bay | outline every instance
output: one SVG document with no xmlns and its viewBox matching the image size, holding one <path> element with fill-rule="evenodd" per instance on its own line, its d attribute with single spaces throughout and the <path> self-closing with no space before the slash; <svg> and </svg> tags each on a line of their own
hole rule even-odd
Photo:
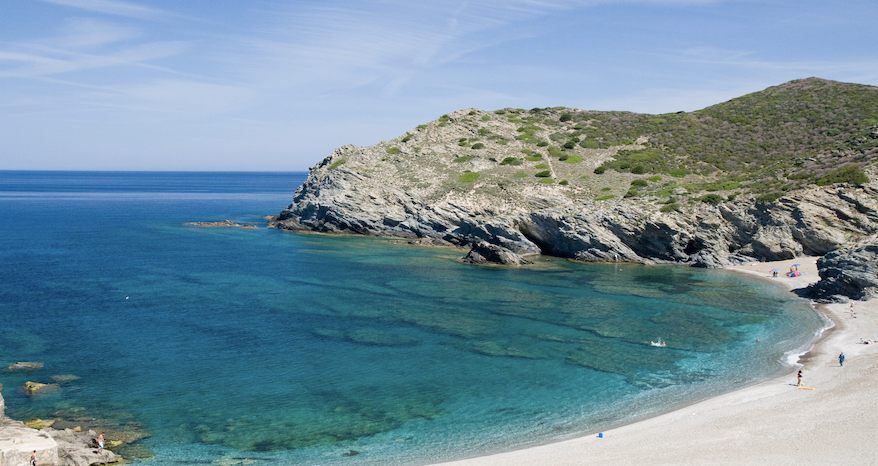
<svg viewBox="0 0 878 466">
<path fill-rule="evenodd" d="M 303 173 L 1 172 L 0 177 L 0 319 L 0 364 L 36 360 L 45 366 L 34 373 L 0 372 L 9 415 L 18 419 L 88 416 L 136 426 L 151 435 L 138 444 L 155 453 L 151 464 L 384 464 L 415 465 L 491 453 L 595 432 L 753 383 L 790 369 L 785 361 L 808 346 L 824 323 L 807 302 L 770 283 L 730 271 L 620 264 L 583 264 L 546 256 L 523 268 L 477 267 L 460 263 L 460 250 L 412 246 L 387 239 L 298 234 L 266 228 L 264 216 L 279 213 L 307 174 Z M 259 229 L 199 228 L 185 223 L 226 219 L 257 225 Z M 51 383 L 55 375 L 60 389 L 31 397 L 18 388 L 27 380 Z M 663 349 L 649 346 L 658 337 L 668 343 Z"/>
</svg>

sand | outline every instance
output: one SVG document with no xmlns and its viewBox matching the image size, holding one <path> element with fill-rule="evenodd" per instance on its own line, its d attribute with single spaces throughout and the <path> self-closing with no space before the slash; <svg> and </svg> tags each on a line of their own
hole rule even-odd
<svg viewBox="0 0 878 466">
<path fill-rule="evenodd" d="M 805 386 L 814 390 L 796 389 L 795 373 L 702 401 L 665 414 L 603 432 L 603 438 L 591 435 L 571 440 L 443 464 L 459 466 L 576 465 L 590 464 L 611 465 L 729 465 L 756 464 L 789 465 L 815 464 L 830 465 L 878 464 L 878 389 L 874 386 L 878 375 L 878 344 L 861 344 L 861 338 L 878 339 L 878 300 L 853 302 L 857 318 L 851 318 L 848 303 L 818 306 L 835 324 L 801 360 Z M 787 261 L 758 263 L 729 268 L 774 280 L 796 291 L 819 279 L 814 256 Z M 793 263 L 799 263 L 804 276 L 791 278 L 783 276 Z M 838 356 L 843 351 L 846 357 L 844 367 L 839 367 Z M 777 278 L 771 276 L 772 267 L 782 270 Z"/>
</svg>

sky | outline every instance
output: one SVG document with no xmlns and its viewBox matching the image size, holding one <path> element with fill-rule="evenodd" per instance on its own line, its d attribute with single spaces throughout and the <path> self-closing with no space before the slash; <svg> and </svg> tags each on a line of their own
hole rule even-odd
<svg viewBox="0 0 878 466">
<path fill-rule="evenodd" d="M 367 146 L 396 137 L 443 114 L 466 108 L 487 110 L 562 106 L 594 110 L 621 110 L 645 113 L 692 111 L 791 80 L 812 76 L 878 86 L 878 55 L 875 51 L 878 2 L 809 0 L 767 1 L 703 0 L 383 0 L 274 1 L 270 0 L 4 0 L 0 4 L 0 170 L 296 171 L 305 171 L 343 144 Z"/>
</svg>

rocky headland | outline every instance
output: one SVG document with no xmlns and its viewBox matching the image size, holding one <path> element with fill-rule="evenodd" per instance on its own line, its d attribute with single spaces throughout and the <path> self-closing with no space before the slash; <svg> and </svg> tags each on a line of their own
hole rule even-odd
<svg viewBox="0 0 878 466">
<path fill-rule="evenodd" d="M 311 169 L 307 179 L 272 225 L 287 230 L 397 237 L 424 244 L 452 245 L 470 249 L 465 260 L 474 263 L 527 264 L 528 257 L 543 254 L 590 262 L 676 263 L 700 267 L 720 267 L 744 262 L 782 260 L 805 255 L 822 256 L 824 283 L 814 290 L 819 299 L 834 300 L 868 295 L 876 290 L 874 234 L 878 233 L 878 193 L 874 165 L 878 152 L 878 88 L 811 78 L 781 85 L 696 112 L 659 115 L 588 111 L 570 108 L 481 110 L 466 108 L 421 125 L 395 139 L 369 147 L 342 146 Z M 858 279 L 850 279 L 850 270 L 863 270 Z"/>
</svg>

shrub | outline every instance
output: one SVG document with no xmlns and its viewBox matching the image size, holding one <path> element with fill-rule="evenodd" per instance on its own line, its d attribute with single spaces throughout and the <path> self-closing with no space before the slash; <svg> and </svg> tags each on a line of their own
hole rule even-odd
<svg viewBox="0 0 878 466">
<path fill-rule="evenodd" d="M 626 198 L 636 197 L 638 194 L 638 192 L 634 189 L 629 189 L 623 197 Z"/>
<path fill-rule="evenodd" d="M 396 147 L 392 147 L 385 150 L 386 153 L 395 155 L 396 154 L 400 154 L 400 149 Z"/>
<path fill-rule="evenodd" d="M 401 140 L 402 143 L 404 143 L 408 141 L 412 138 L 412 135 L 407 133 L 406 133 L 405 138 L 404 136 Z"/>
<path fill-rule="evenodd" d="M 426 124 L 422 124 L 417 126 L 418 129 L 425 129 L 429 126 Z"/>
<path fill-rule="evenodd" d="M 579 143 L 579 144 L 582 148 L 591 149 L 597 149 L 601 148 L 601 144 L 596 141 L 592 140 L 584 140 Z"/>
<path fill-rule="evenodd" d="M 500 164 L 500 165 L 504 165 L 519 166 L 523 164 L 523 160 L 518 158 L 512 157 L 507 157 L 502 160 Z"/>
<path fill-rule="evenodd" d="M 549 168 L 549 165 L 547 164 L 539 164 L 534 167 L 534 168 L 539 169 L 545 169 Z"/>
<path fill-rule="evenodd" d="M 670 175 L 675 177 L 680 178 L 684 177 L 689 174 L 689 171 L 685 169 L 679 168 L 675 169 L 670 170 Z"/>
<path fill-rule="evenodd" d="M 569 156 L 570 155 L 564 154 L 559 157 L 560 162 L 561 161 L 565 161 L 568 160 Z"/>
<path fill-rule="evenodd" d="M 535 153 L 531 155 L 526 157 L 525 156 L 525 160 L 532 161 L 539 161 L 544 160 L 544 159 L 541 154 Z"/>
<path fill-rule="evenodd" d="M 596 201 L 600 201 L 610 199 L 615 197 L 615 195 L 609 194 L 610 195 L 605 195 L 596 197 L 594 200 Z"/>
<path fill-rule="evenodd" d="M 473 159 L 473 157 L 466 155 L 464 156 L 456 157 L 456 158 L 452 160 L 452 162 L 457 163 L 461 163 L 469 161 Z"/>
<path fill-rule="evenodd" d="M 513 174 L 514 177 L 519 178 L 524 178 L 528 177 L 528 175 L 527 173 L 522 171 L 518 171 Z"/>
<path fill-rule="evenodd" d="M 477 143 L 472 146 L 472 149 L 482 149 L 485 147 L 483 143 Z"/>
<path fill-rule="evenodd" d="M 483 121 L 490 121 L 491 119 L 491 117 L 487 115 L 485 115 L 481 117 L 482 122 Z"/>
<path fill-rule="evenodd" d="M 566 160 L 563 161 L 566 163 L 578 163 L 583 161 L 583 159 L 579 156 L 575 154 L 573 154 L 568 156 Z"/>
<path fill-rule="evenodd" d="M 540 178 L 547 178 L 551 176 L 551 172 L 547 170 L 543 171 L 541 171 L 535 174 L 534 176 Z"/>
<path fill-rule="evenodd" d="M 680 207 L 680 204 L 674 202 L 665 205 L 659 209 L 660 211 L 665 213 L 674 211 L 678 211 Z"/>
<path fill-rule="evenodd" d="M 476 172 L 465 171 L 464 173 L 460 175 L 460 181 L 463 182 L 472 182 L 479 178 L 480 177 L 480 173 Z"/>
<path fill-rule="evenodd" d="M 646 187 L 648 184 L 646 180 L 638 179 L 632 181 L 630 185 L 633 187 Z"/>
<path fill-rule="evenodd" d="M 347 159 L 340 159 L 340 160 L 333 162 L 328 168 L 329 170 L 333 170 L 345 163 L 346 163 Z"/>
<path fill-rule="evenodd" d="M 568 141 L 564 143 L 562 147 L 565 149 L 573 149 L 576 147 L 576 143 L 572 141 Z"/>
<path fill-rule="evenodd" d="M 631 173 L 636 174 L 642 174 L 646 173 L 646 168 L 642 165 L 637 165 L 631 169 Z"/>
<path fill-rule="evenodd" d="M 724 199 L 721 195 L 711 193 L 696 199 L 696 200 L 707 203 L 713 205 L 718 205 L 724 201 Z"/>
<path fill-rule="evenodd" d="M 572 118 L 572 114 L 570 113 L 562 113 L 559 119 L 562 122 L 570 121 Z"/>
<path fill-rule="evenodd" d="M 560 157 L 563 153 L 560 148 L 553 146 L 552 146 L 548 148 L 548 152 L 550 156 L 555 157 Z"/>
<path fill-rule="evenodd" d="M 648 177 L 650 178 L 647 179 L 652 182 L 659 182 L 663 179 L 661 178 L 663 177 L 656 175 Z"/>
<path fill-rule="evenodd" d="M 609 187 L 605 187 L 601 188 L 601 191 L 611 191 L 611 188 Z"/>
<path fill-rule="evenodd" d="M 783 193 L 777 192 L 773 192 L 769 193 L 763 194 L 756 197 L 756 201 L 760 203 L 772 203 L 781 197 L 782 197 Z"/>
<path fill-rule="evenodd" d="M 848 166 L 837 170 L 816 180 L 816 184 L 819 186 L 824 186 L 839 183 L 847 183 L 857 185 L 861 185 L 869 182 L 869 178 L 864 173 L 860 167 L 856 166 Z"/>
<path fill-rule="evenodd" d="M 602 174 L 606 171 L 606 167 L 603 165 L 602 165 L 595 168 L 594 171 L 595 174 Z"/>
<path fill-rule="evenodd" d="M 545 147 L 549 145 L 550 144 L 546 141 L 541 141 L 536 144 L 539 147 Z"/>
<path fill-rule="evenodd" d="M 553 184 L 554 182 L 555 181 L 551 178 L 540 178 L 539 181 L 540 183 L 545 184 Z"/>
<path fill-rule="evenodd" d="M 559 185 L 563 185 L 565 186 L 569 185 L 569 184 L 568 180 L 564 179 L 566 180 L 561 180 L 559 183 Z"/>
</svg>

